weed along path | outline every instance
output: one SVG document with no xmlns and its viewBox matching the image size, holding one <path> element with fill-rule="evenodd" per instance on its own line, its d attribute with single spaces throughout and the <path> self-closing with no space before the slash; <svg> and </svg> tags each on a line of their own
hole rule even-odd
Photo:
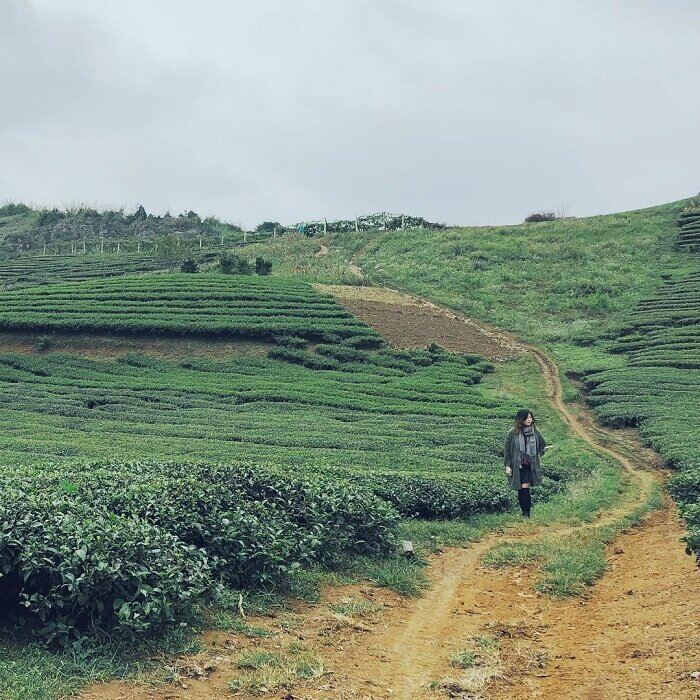
<svg viewBox="0 0 700 700">
<path fill-rule="evenodd" d="M 633 433 L 598 427 L 585 408 L 564 404 L 558 367 L 544 351 L 522 343 L 512 335 L 417 298 L 384 288 L 320 286 L 398 347 L 423 347 L 432 341 L 457 352 L 477 352 L 498 361 L 527 352 L 535 358 L 544 377 L 549 401 L 575 434 L 595 450 L 617 461 L 624 470 L 626 488 L 616 504 L 600 513 L 595 520 L 577 525 L 525 523 L 498 529 L 467 548 L 448 548 L 431 558 L 428 573 L 431 585 L 420 599 L 405 599 L 390 591 L 363 584 L 327 588 L 319 604 L 299 607 L 272 617 L 249 617 L 245 622 L 267 633 L 247 635 L 230 631 L 206 633 L 201 653 L 172 662 L 169 681 L 158 685 L 118 682 L 87 688 L 82 700 L 168 700 L 270 697 L 303 700 L 418 700 L 445 697 L 493 700 L 519 699 L 628 700 L 698 700 L 700 685 L 692 675 L 700 669 L 700 575 L 678 540 L 683 533 L 670 498 L 645 518 L 641 513 L 663 481 L 655 454 L 641 446 Z M 527 546 L 567 542 L 573 549 L 593 538 L 607 559 L 607 573 L 581 596 L 559 600 L 537 592 L 538 566 L 489 567 L 483 562 L 495 546 L 507 541 Z M 238 685 L 242 653 L 288 655 L 291 648 L 314 657 L 289 687 L 245 689 Z"/>
</svg>

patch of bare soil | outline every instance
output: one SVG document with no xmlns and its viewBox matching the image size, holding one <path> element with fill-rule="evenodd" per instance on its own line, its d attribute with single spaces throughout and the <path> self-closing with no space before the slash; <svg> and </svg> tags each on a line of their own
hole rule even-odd
<svg viewBox="0 0 700 700">
<path fill-rule="evenodd" d="M 608 550 L 609 572 L 584 599 L 554 601 L 540 596 L 518 597 L 527 587 L 528 571 L 490 574 L 487 581 L 495 594 L 494 604 L 490 608 L 490 618 L 538 631 L 534 638 L 517 631 L 502 640 L 503 679 L 492 683 L 486 697 L 495 700 L 529 700 L 533 698 L 565 698 L 573 700 L 653 700 L 697 700 L 700 696 L 700 681 L 693 675 L 700 671 L 700 577 L 691 557 L 685 556 L 678 540 L 680 529 L 673 506 L 669 505 L 663 510 L 656 512 L 642 525 L 621 536 Z M 522 668 L 509 663 L 525 647 L 541 660 L 540 668 Z"/>
<path fill-rule="evenodd" d="M 219 339 L 153 336 L 117 336 L 102 334 L 63 333 L 58 332 L 44 333 L 24 333 L 0 332 L 0 353 L 46 354 L 52 352 L 65 352 L 93 359 L 107 359 L 120 357 L 129 353 L 137 353 L 159 358 L 177 360 L 194 357 L 202 357 L 218 359 L 241 356 L 264 355 L 271 344 L 240 339 Z"/>
<path fill-rule="evenodd" d="M 331 294 L 349 311 L 379 332 L 391 345 L 401 348 L 424 348 L 434 342 L 452 352 L 480 354 L 490 359 L 499 361 L 525 352 L 525 348 L 514 336 L 426 301 L 390 289 L 359 286 L 325 285 L 315 285 L 320 291 Z"/>
</svg>

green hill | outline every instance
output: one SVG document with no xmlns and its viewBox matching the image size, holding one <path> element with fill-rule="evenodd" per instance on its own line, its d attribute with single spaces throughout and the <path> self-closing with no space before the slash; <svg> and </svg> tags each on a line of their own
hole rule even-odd
<svg viewBox="0 0 700 700">
<path fill-rule="evenodd" d="M 318 264 L 318 274 L 325 282 L 339 259 L 355 258 L 369 280 L 417 294 L 512 331 L 528 341 L 544 346 L 553 354 L 562 370 L 593 389 L 589 398 L 600 418 L 610 423 L 638 425 L 645 441 L 659 451 L 679 475 L 670 484 L 689 522 L 691 545 L 700 552 L 700 402 L 697 398 L 700 389 L 698 329 L 700 318 L 700 257 L 693 243 L 700 212 L 700 202 L 696 198 L 644 209 L 602 216 L 509 226 L 457 228 L 443 231 L 395 231 L 328 237 L 333 257 Z M 278 269 L 298 264 L 294 258 L 277 249 Z M 571 383 L 568 388 L 569 399 L 579 395 Z"/>
<path fill-rule="evenodd" d="M 122 210 L 99 211 L 86 207 L 63 210 L 34 209 L 23 204 L 10 204 L 0 206 L 0 253 L 7 257 L 30 252 L 37 254 L 61 254 L 95 252 L 105 253 L 124 252 L 152 253 L 157 239 L 171 236 L 200 247 L 233 244 L 245 240 L 241 227 L 211 217 L 203 218 L 191 211 L 176 216 L 148 214 L 142 206 L 129 215 Z M 261 237 L 267 237 L 268 232 L 262 232 Z"/>
</svg>

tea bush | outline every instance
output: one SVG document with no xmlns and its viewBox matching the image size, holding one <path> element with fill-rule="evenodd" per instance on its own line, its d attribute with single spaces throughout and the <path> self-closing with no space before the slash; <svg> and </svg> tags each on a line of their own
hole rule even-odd
<svg viewBox="0 0 700 700">
<path fill-rule="evenodd" d="M 589 391 L 588 399 L 600 419 L 610 424 L 638 426 L 645 440 L 659 451 L 678 472 L 669 482 L 669 487 L 687 521 L 689 530 L 688 542 L 696 551 L 700 551 L 700 407 L 697 399 L 700 389 L 700 273 L 693 273 L 679 278 L 666 280 L 652 297 L 643 300 L 622 319 L 606 344 L 610 351 L 623 354 L 627 360 L 625 365 L 616 369 L 589 373 L 584 381 Z"/>
<path fill-rule="evenodd" d="M 315 291 L 310 285 L 290 279 L 213 274 L 197 275 L 174 273 L 165 275 L 115 277 L 110 279 L 47 285 L 4 292 L 0 309 L 0 328 L 11 330 L 54 330 L 127 334 L 158 333 L 162 334 L 253 337 L 269 340 L 282 334 L 330 342 L 358 336 L 380 340 L 379 335 L 355 318 L 331 297 Z"/>
<path fill-rule="evenodd" d="M 0 472 L 3 499 L 0 505 L 0 595 L 5 605 L 30 631 L 47 640 L 66 643 L 81 635 L 119 637 L 152 634 L 191 616 L 203 601 L 216 594 L 220 581 L 237 588 L 282 585 L 290 573 L 301 566 L 332 563 L 351 554 L 383 554 L 392 546 L 396 513 L 390 506 L 359 487 L 338 479 L 290 473 L 244 463 L 215 465 L 172 463 L 107 462 L 48 466 L 40 470 L 29 467 L 5 467 Z"/>
</svg>

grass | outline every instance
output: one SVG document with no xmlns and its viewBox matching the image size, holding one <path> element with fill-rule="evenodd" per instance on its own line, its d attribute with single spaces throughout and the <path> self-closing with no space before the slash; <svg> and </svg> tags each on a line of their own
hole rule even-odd
<svg viewBox="0 0 700 700">
<path fill-rule="evenodd" d="M 628 514 L 609 525 L 585 528 L 567 536 L 545 535 L 536 541 L 499 543 L 487 551 L 483 559 L 484 564 L 497 568 L 513 566 L 537 566 L 539 576 L 535 587 L 539 592 L 558 598 L 581 595 L 607 571 L 606 548 L 618 535 L 642 521 L 648 513 L 661 507 L 662 503 L 661 486 L 655 486 L 645 500 Z"/>
<path fill-rule="evenodd" d="M 95 649 L 85 646 L 54 653 L 48 650 L 42 645 L 18 640 L 16 631 L 4 629 L 0 646 L 0 699 L 5 700 L 56 700 L 73 696 L 87 685 L 117 678 L 128 678 L 134 680 L 161 678 L 169 671 L 154 659 L 167 655 L 178 655 L 193 654 L 201 650 L 199 639 L 191 629 L 180 629 L 152 644 L 134 648 L 120 647 Z"/>
<path fill-rule="evenodd" d="M 105 658 L 89 661 L 84 661 L 66 656 L 53 656 L 44 649 L 34 645 L 13 645 L 1 644 L 0 649 L 0 687 L 2 700 L 45 700 L 49 698 L 65 697 L 82 688 L 85 684 L 105 680 L 119 674 L 120 668 Z"/>
<path fill-rule="evenodd" d="M 450 665 L 456 668 L 466 669 L 467 668 L 471 668 L 477 665 L 477 656 L 476 652 L 468 650 L 460 650 L 450 658 Z"/>
<path fill-rule="evenodd" d="M 375 618 L 384 608 L 384 606 L 373 601 L 360 598 L 355 598 L 351 597 L 340 603 L 333 604 L 329 608 L 331 612 L 344 616 L 355 618 Z"/>
<path fill-rule="evenodd" d="M 294 645 L 287 652 L 250 651 L 244 654 L 237 660 L 236 666 L 242 672 L 240 676 L 229 682 L 229 690 L 233 692 L 249 692 L 257 694 L 265 694 L 281 689 L 290 688 L 295 681 L 319 678 L 327 674 L 328 670 L 321 658 Z"/>
<path fill-rule="evenodd" d="M 479 699 L 483 697 L 482 692 L 494 681 L 503 677 L 504 660 L 499 640 L 491 635 L 480 635 L 469 639 L 466 646 L 456 651 L 450 658 L 450 666 L 461 671 L 460 675 L 448 677 L 432 682 L 429 686 L 432 690 L 451 697 L 458 697 Z"/>
</svg>

